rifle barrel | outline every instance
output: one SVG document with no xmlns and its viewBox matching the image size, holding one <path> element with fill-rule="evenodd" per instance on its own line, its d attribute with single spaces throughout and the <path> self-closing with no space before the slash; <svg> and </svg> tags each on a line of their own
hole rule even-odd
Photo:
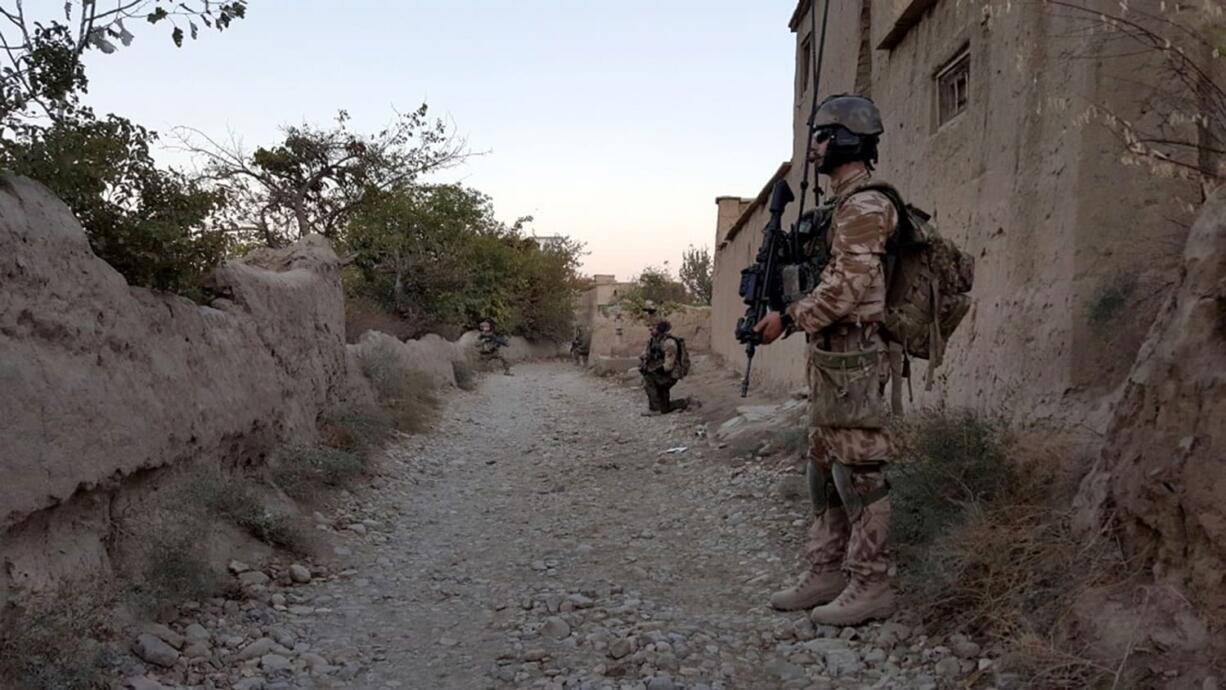
<svg viewBox="0 0 1226 690">
<path fill-rule="evenodd" d="M 755 344 L 751 342 L 746 347 L 747 358 L 745 374 L 741 384 L 740 397 L 746 398 L 750 382 L 750 374 L 755 351 Z"/>
</svg>

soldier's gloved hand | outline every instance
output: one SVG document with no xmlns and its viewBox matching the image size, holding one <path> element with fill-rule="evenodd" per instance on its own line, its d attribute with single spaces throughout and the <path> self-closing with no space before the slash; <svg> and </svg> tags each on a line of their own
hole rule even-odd
<svg viewBox="0 0 1226 690">
<path fill-rule="evenodd" d="M 767 313 L 754 327 L 754 331 L 761 335 L 763 344 L 769 344 L 775 341 L 784 333 L 785 325 L 782 315 L 777 312 L 772 311 Z"/>
</svg>

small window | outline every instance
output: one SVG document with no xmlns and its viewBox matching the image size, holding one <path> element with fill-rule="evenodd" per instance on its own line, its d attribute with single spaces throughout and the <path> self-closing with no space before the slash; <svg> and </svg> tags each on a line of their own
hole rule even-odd
<svg viewBox="0 0 1226 690">
<path fill-rule="evenodd" d="M 796 69 L 797 78 L 796 82 L 797 88 L 796 100 L 798 105 L 802 102 L 808 90 L 810 81 L 810 74 L 812 62 L 812 48 L 811 35 L 804 37 L 798 55 L 798 63 Z"/>
<path fill-rule="evenodd" d="M 970 55 L 968 49 L 964 50 L 936 75 L 937 87 L 938 125 L 943 125 L 954 118 L 965 110 L 969 101 L 969 79 Z"/>
</svg>

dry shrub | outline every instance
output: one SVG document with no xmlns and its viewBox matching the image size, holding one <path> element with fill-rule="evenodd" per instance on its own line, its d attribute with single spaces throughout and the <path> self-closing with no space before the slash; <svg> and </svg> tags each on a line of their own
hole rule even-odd
<svg viewBox="0 0 1226 690">
<path fill-rule="evenodd" d="M 904 555 L 921 550 L 938 535 L 961 520 L 969 511 L 981 509 L 983 504 L 1000 496 L 1016 482 L 1015 472 L 1006 455 L 1008 443 L 1003 420 L 967 410 L 919 412 L 894 431 L 899 443 L 899 462 L 891 467 L 891 540 Z"/>
<path fill-rule="evenodd" d="M 110 635 L 105 622 L 114 603 L 113 593 L 93 587 L 66 584 L 59 591 L 27 600 L 5 613 L 3 624 L 0 628 L 0 687 L 19 687 L 31 690 L 93 690 L 107 687 L 103 671 L 109 651 L 98 641 Z"/>
<path fill-rule="evenodd" d="M 901 464 L 892 470 L 891 539 L 900 561 L 900 577 L 907 602 L 935 634 L 962 633 L 993 638 L 1003 652 L 1002 668 L 1024 682 L 1023 687 L 1062 688 L 1091 688 L 1115 672 L 1098 663 L 1077 643 L 1069 613 L 1081 593 L 1119 581 L 1127 567 L 1117 547 L 1106 539 L 1085 540 L 1072 534 L 1069 495 L 1053 470 L 1042 463 L 1021 467 L 1009 457 L 1017 451 L 999 418 L 965 411 L 924 414 L 901 429 Z"/>
<path fill-rule="evenodd" d="M 206 509 L 209 513 L 242 529 L 257 539 L 273 546 L 284 548 L 296 554 L 307 554 L 310 545 L 307 536 L 290 515 L 270 511 L 256 491 L 242 481 L 214 475 L 202 475 L 184 484 L 182 489 L 185 505 Z"/>
<path fill-rule="evenodd" d="M 421 322 L 392 313 L 370 300 L 347 294 L 345 304 L 346 330 L 347 341 L 352 344 L 358 342 L 363 334 L 369 331 L 377 331 L 389 334 L 399 339 L 414 338 L 422 329 L 423 324 Z"/>
<path fill-rule="evenodd" d="M 477 389 L 477 379 L 475 369 L 471 362 L 464 360 L 453 361 L 452 367 L 455 380 L 458 387 L 466 391 L 473 391 Z"/>
<path fill-rule="evenodd" d="M 382 341 L 361 351 L 358 358 L 361 371 L 372 383 L 381 404 L 388 414 L 395 428 L 410 433 L 417 433 L 427 430 L 439 405 L 433 383 L 427 375 L 422 372 L 405 368 L 401 363 L 391 344 Z"/>
<path fill-rule="evenodd" d="M 137 580 L 129 592 L 129 602 L 147 611 L 156 611 L 165 604 L 191 600 L 199 601 L 220 594 L 224 588 L 220 575 L 212 569 L 201 549 L 202 536 L 209 527 L 188 513 L 181 513 L 182 519 L 170 524 L 164 524 L 142 542 L 144 547 L 139 555 L 141 562 Z"/>
<path fill-rule="evenodd" d="M 1134 276 L 1121 276 L 1099 287 L 1087 306 L 1087 317 L 1090 323 L 1102 333 L 1107 335 L 1107 329 L 1126 313 L 1131 298 L 1137 289 L 1137 282 Z"/>
<path fill-rule="evenodd" d="M 386 441 L 393 431 L 392 421 L 382 410 L 376 409 L 367 410 L 344 408 L 326 413 L 320 421 L 320 429 L 321 441 L 325 446 L 355 453 L 360 453 L 377 449 Z"/>
<path fill-rule="evenodd" d="M 293 498 L 303 500 L 316 495 L 321 488 L 328 487 L 334 488 L 342 486 L 365 472 L 367 468 L 363 456 L 345 450 L 323 446 L 293 446 L 280 449 L 273 457 L 271 471 L 275 483 Z"/>
</svg>

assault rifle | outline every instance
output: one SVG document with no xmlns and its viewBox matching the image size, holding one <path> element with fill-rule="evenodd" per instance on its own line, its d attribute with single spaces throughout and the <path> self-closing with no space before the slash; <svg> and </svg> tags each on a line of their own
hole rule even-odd
<svg viewBox="0 0 1226 690">
<path fill-rule="evenodd" d="M 510 345 L 509 341 L 505 336 L 492 333 L 488 334 L 480 334 L 478 337 L 479 340 L 487 340 L 499 347 L 507 347 Z"/>
<path fill-rule="evenodd" d="M 782 311 L 801 285 L 813 282 L 817 274 L 806 275 L 806 267 L 802 265 L 802 245 L 807 233 L 822 227 L 817 221 L 820 190 L 814 185 L 815 209 L 806 214 L 805 201 L 809 188 L 810 165 L 807 158 L 807 149 L 814 136 L 829 7 L 828 0 L 824 4 L 820 40 L 813 64 L 812 102 L 807 124 L 808 134 L 802 154 L 803 170 L 797 226 L 785 234 L 781 226 L 781 217 L 788 203 L 796 198 L 784 179 L 777 180 L 772 190 L 769 205 L 770 218 L 765 226 L 763 241 L 753 265 L 743 270 L 739 292 L 747 307 L 746 314 L 738 320 L 735 335 L 737 340 L 746 346 L 747 361 L 740 396 L 747 397 L 753 358 L 757 347 L 763 340 L 753 327 L 771 310 Z M 810 37 L 816 35 L 816 7 L 810 2 Z M 784 263 L 789 264 L 786 274 L 789 285 L 786 289 Z"/>
<path fill-rule="evenodd" d="M 790 187 L 784 179 L 778 179 L 773 187 L 768 206 L 770 217 L 763 230 L 763 240 L 753 265 L 742 270 L 739 293 L 747 306 L 746 313 L 738 320 L 735 335 L 738 342 L 745 344 L 747 360 L 744 378 L 741 385 L 741 397 L 747 397 L 750 378 L 750 371 L 757 346 L 762 343 L 761 334 L 754 330 L 755 325 L 771 310 L 780 311 L 785 307 L 783 296 L 781 265 L 790 259 L 789 240 L 782 228 L 782 216 L 787 206 L 795 197 Z"/>
</svg>

